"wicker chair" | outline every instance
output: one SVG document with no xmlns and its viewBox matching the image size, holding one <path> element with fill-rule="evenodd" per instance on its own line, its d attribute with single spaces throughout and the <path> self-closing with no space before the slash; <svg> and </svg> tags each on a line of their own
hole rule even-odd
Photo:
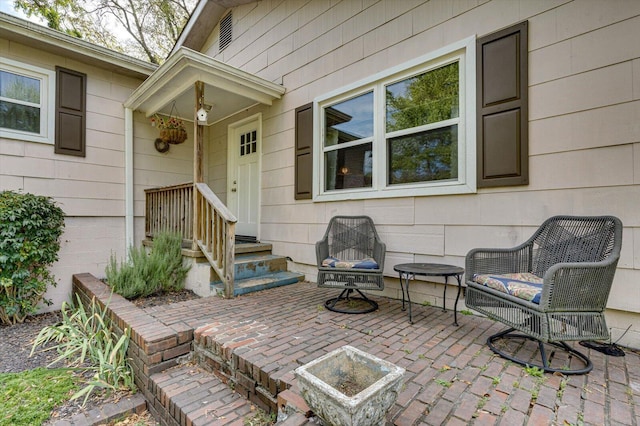
<svg viewBox="0 0 640 426">
<path fill-rule="evenodd" d="M 325 307 L 330 310 L 343 313 L 364 313 L 376 310 L 378 306 L 376 302 L 368 298 L 361 290 L 384 290 L 383 270 L 386 248 L 385 244 L 379 238 L 372 220 L 369 216 L 335 216 L 330 221 L 324 236 L 322 240 L 316 243 L 316 251 L 318 271 L 317 286 L 323 288 L 334 288 L 344 290 L 337 298 L 330 299 L 325 302 Z M 350 297 L 354 291 L 358 293 L 361 297 Z"/>
<path fill-rule="evenodd" d="M 528 241 L 511 249 L 473 249 L 466 255 L 466 305 L 471 308 L 511 327 L 488 338 L 487 344 L 496 354 L 522 365 L 535 366 L 547 372 L 560 372 L 566 374 L 586 374 L 592 369 L 592 363 L 586 356 L 567 345 L 566 341 L 609 339 L 604 312 L 621 250 L 622 222 L 613 216 L 589 217 L 558 216 L 547 219 Z M 529 352 L 524 349 L 526 341 L 534 341 L 539 345 Z M 531 361 L 537 351 L 542 360 L 541 364 Z M 548 358 L 544 343 L 553 348 Z M 529 355 L 529 360 L 521 359 Z M 575 359 L 577 364 L 570 365 Z"/>
</svg>

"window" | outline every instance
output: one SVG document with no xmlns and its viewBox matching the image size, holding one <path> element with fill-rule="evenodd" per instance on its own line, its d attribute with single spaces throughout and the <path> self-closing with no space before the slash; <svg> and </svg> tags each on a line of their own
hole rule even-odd
<svg viewBox="0 0 640 426">
<path fill-rule="evenodd" d="M 394 68 L 366 80 L 316 99 L 314 105 L 317 119 L 314 136 L 315 155 L 314 200 L 331 200 L 475 192 L 475 38 L 469 38 L 431 54 Z"/>
<path fill-rule="evenodd" d="M 324 118 L 324 160 L 325 190 L 372 187 L 372 144 L 374 132 L 373 90 L 361 95 L 323 108 Z"/>
<path fill-rule="evenodd" d="M 53 143 L 54 103 L 54 96 L 53 92 L 55 79 L 55 72 L 31 66 L 4 58 L 0 68 L 0 128 L 3 137 L 46 143 Z"/>
</svg>

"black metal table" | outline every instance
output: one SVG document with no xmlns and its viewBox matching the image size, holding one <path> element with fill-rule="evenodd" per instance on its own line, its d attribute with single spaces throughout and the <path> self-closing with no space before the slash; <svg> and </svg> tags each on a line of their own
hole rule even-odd
<svg viewBox="0 0 640 426">
<path fill-rule="evenodd" d="M 411 302 L 409 292 L 409 283 L 410 279 L 415 279 L 415 276 L 440 276 L 445 277 L 445 282 L 443 300 L 443 310 L 446 310 L 445 306 L 446 302 L 446 293 L 448 281 L 448 277 L 452 276 L 456 277 L 458 285 L 458 289 L 454 307 L 454 325 L 458 326 L 457 319 L 457 305 L 462 288 L 461 279 L 464 272 L 463 268 L 452 265 L 432 263 L 407 263 L 394 265 L 394 270 L 398 272 L 402 291 L 403 302 L 402 309 L 405 310 L 405 285 L 406 287 L 406 293 L 409 309 L 409 321 L 413 325 Z"/>
</svg>

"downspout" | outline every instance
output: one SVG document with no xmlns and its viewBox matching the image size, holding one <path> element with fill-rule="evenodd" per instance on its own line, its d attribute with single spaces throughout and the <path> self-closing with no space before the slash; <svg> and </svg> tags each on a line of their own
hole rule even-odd
<svg viewBox="0 0 640 426">
<path fill-rule="evenodd" d="M 128 256 L 130 248 L 134 247 L 134 205 L 133 158 L 133 110 L 130 108 L 125 108 L 125 246 L 125 250 Z"/>
</svg>

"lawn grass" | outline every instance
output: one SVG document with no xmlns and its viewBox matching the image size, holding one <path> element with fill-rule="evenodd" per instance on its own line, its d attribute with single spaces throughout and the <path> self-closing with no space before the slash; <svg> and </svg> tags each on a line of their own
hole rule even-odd
<svg viewBox="0 0 640 426">
<path fill-rule="evenodd" d="M 71 369 L 55 369 L 37 368 L 19 373 L 0 373 L 0 426 L 19 425 L 39 425 L 49 418 L 53 408 L 69 398 L 79 387 Z"/>
</svg>

